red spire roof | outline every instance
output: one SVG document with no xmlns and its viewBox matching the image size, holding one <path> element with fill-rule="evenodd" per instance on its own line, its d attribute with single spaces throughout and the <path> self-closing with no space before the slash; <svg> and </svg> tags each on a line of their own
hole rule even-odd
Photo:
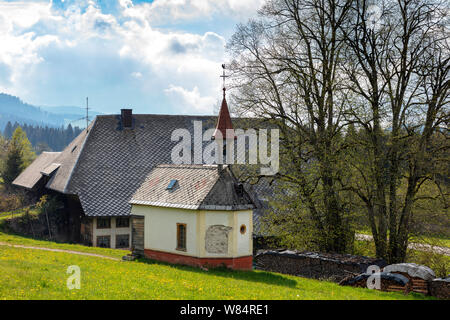
<svg viewBox="0 0 450 320">
<path fill-rule="evenodd" d="M 225 96 L 225 88 L 223 88 L 224 93 L 223 94 L 223 99 L 221 107 L 218 118 L 216 129 L 213 135 L 214 138 L 217 139 L 217 134 L 219 130 L 222 134 L 222 138 L 234 139 L 235 137 L 232 122 L 228 108 L 228 107 Z M 228 132 L 227 134 L 227 130 L 228 128 Z"/>
</svg>

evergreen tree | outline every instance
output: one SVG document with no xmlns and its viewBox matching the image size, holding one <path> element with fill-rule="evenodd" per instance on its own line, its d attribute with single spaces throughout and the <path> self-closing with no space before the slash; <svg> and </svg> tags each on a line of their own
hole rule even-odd
<svg viewBox="0 0 450 320">
<path fill-rule="evenodd" d="M 17 145 L 10 143 L 4 167 L 1 175 L 3 179 L 4 184 L 7 188 L 11 188 L 13 180 L 19 175 L 22 170 L 23 164 L 21 152 Z"/>
<path fill-rule="evenodd" d="M 31 145 L 25 133 L 20 126 L 15 130 L 9 143 L 4 167 L 1 173 L 4 183 L 7 188 L 11 188 L 13 180 L 34 160 L 35 154 L 32 150 Z"/>
<path fill-rule="evenodd" d="M 48 152 L 53 150 L 44 142 L 39 142 L 34 149 L 37 155 L 39 155 L 43 152 L 46 151 Z"/>
<path fill-rule="evenodd" d="M 3 170 L 4 166 L 8 149 L 8 140 L 4 137 L 1 134 L 0 136 L 0 174 Z"/>
<path fill-rule="evenodd" d="M 78 127 L 73 127 L 69 124 L 66 128 L 62 127 L 58 128 L 45 126 L 35 126 L 28 124 L 24 124 L 20 126 L 26 134 L 31 144 L 39 155 L 43 151 L 47 151 L 51 150 L 56 151 L 62 151 L 74 138 L 80 134 L 82 130 Z M 9 123 L 5 128 L 4 135 L 6 139 L 11 139 L 13 132 L 20 125 L 16 122 L 13 124 Z"/>
<path fill-rule="evenodd" d="M 9 120 L 4 130 L 4 137 L 7 139 L 11 139 L 13 132 L 13 127 L 11 122 Z"/>
<path fill-rule="evenodd" d="M 72 124 L 69 124 L 66 130 L 65 137 L 66 137 L 64 145 L 67 145 L 73 140 L 74 136 L 74 131 L 71 125 Z"/>
</svg>

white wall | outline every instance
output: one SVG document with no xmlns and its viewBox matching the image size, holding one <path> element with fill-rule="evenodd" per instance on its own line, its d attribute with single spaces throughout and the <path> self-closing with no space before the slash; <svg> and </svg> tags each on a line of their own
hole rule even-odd
<svg viewBox="0 0 450 320">
<path fill-rule="evenodd" d="M 205 250 L 205 232 L 203 232 L 199 238 L 199 242 L 201 247 L 201 257 L 232 257 L 234 248 L 234 237 L 233 218 L 233 211 L 204 211 L 204 224 L 203 222 L 204 231 L 206 231 L 210 226 L 217 225 L 222 225 L 227 226 L 233 228 L 228 235 L 228 253 L 226 254 L 210 253 Z"/>
<path fill-rule="evenodd" d="M 253 217 L 253 210 L 244 210 L 242 211 L 204 211 L 204 227 L 206 231 L 209 226 L 216 225 L 223 225 L 233 227 L 229 234 L 228 241 L 228 257 L 239 257 L 253 255 L 252 249 Z M 225 255 L 211 253 L 201 250 L 201 257 L 222 257 Z M 203 233 L 200 240 L 203 250 L 205 245 L 205 238 Z M 240 233 L 241 224 L 246 226 L 246 231 L 244 235 Z"/>
<path fill-rule="evenodd" d="M 145 216 L 144 247 L 147 249 L 204 258 L 225 257 L 239 257 L 252 255 L 252 241 L 253 223 L 252 210 L 236 211 L 209 211 L 187 210 L 175 208 L 170 208 L 136 205 L 132 205 L 131 215 Z M 205 247 L 205 234 L 208 227 L 215 225 L 223 225 L 233 228 L 228 235 L 228 254 L 223 254 L 206 252 Z M 186 240 L 187 242 L 186 251 L 182 251 L 176 250 L 177 232 L 177 223 L 185 223 L 187 228 Z M 240 232 L 240 225 L 246 225 L 246 233 L 242 235 Z"/>
<path fill-rule="evenodd" d="M 144 248 L 152 250 L 161 251 L 192 256 L 198 256 L 197 233 L 197 212 L 192 210 L 186 210 L 174 208 L 169 208 L 146 206 L 132 205 L 131 215 L 139 215 L 145 217 L 144 227 Z M 177 223 L 182 223 L 186 224 L 186 251 L 176 250 L 177 244 Z"/>
<path fill-rule="evenodd" d="M 236 214 L 237 217 L 236 222 L 236 227 L 237 247 L 236 256 L 244 256 L 253 255 L 252 239 L 253 241 L 252 233 L 253 235 L 253 214 L 251 210 L 245 211 L 237 211 Z M 241 234 L 240 229 L 241 225 L 246 225 L 246 232 L 243 234 Z"/>
</svg>

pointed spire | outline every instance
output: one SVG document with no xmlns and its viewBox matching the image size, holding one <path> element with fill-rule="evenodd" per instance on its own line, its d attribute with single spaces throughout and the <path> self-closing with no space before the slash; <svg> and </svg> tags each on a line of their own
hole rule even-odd
<svg viewBox="0 0 450 320">
<path fill-rule="evenodd" d="M 220 131 L 223 139 L 234 139 L 235 137 L 232 122 L 229 111 L 225 95 L 225 88 L 223 88 L 223 98 L 221 108 L 219 114 L 215 131 L 213 135 L 214 138 L 217 139 L 217 132 Z M 228 132 L 227 134 L 227 130 L 228 128 Z"/>
<path fill-rule="evenodd" d="M 214 139 L 217 139 L 217 134 L 220 130 L 223 139 L 234 139 L 235 136 L 231 119 L 226 99 L 226 94 L 225 81 L 226 77 L 228 77 L 225 73 L 225 64 L 222 64 L 223 71 L 223 75 L 219 76 L 223 78 L 223 98 L 221 107 L 218 118 L 217 125 L 215 131 L 213 135 Z M 226 132 L 228 128 L 228 133 Z"/>
</svg>

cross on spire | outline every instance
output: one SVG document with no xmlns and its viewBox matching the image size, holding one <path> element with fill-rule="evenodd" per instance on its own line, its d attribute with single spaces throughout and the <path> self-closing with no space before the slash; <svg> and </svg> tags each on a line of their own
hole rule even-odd
<svg viewBox="0 0 450 320">
<path fill-rule="evenodd" d="M 229 76 L 225 74 L 225 64 L 222 64 L 223 71 L 223 75 L 219 76 L 223 78 L 223 94 L 225 98 L 225 90 L 226 92 L 225 81 L 228 76 L 229 78 Z"/>
<path fill-rule="evenodd" d="M 214 139 L 217 139 L 217 135 L 220 130 L 221 135 L 221 139 L 225 139 L 229 138 L 234 139 L 235 137 L 232 122 L 228 108 L 225 93 L 226 88 L 225 87 L 225 81 L 226 77 L 228 77 L 225 73 L 225 64 L 222 64 L 223 71 L 223 75 L 219 76 L 223 78 L 223 98 L 221 107 L 219 113 L 217 122 L 216 129 L 213 135 Z"/>
</svg>

